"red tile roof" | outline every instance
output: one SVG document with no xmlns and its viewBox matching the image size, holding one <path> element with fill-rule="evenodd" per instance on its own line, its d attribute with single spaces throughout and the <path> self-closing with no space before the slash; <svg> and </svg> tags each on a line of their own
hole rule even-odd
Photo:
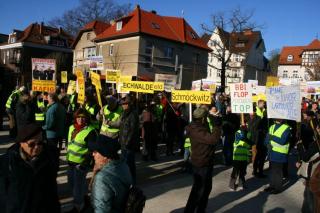
<svg viewBox="0 0 320 213">
<path fill-rule="evenodd" d="M 305 47 L 305 50 L 320 50 L 320 41 L 318 39 L 314 39 L 309 45 Z"/>
<path fill-rule="evenodd" d="M 93 21 L 88 23 L 81 29 L 77 35 L 75 40 L 74 41 L 72 45 L 72 46 L 74 49 L 76 45 L 84 32 L 90 31 L 94 31 L 96 35 L 99 35 L 101 33 L 111 25 L 109 24 L 101 21 L 95 20 Z"/>
<path fill-rule="evenodd" d="M 127 37 L 133 35 L 137 35 L 141 33 L 170 40 L 187 44 L 211 51 L 207 44 L 202 41 L 197 34 L 187 22 L 183 18 L 162 16 L 158 15 L 154 12 L 148 12 L 136 7 L 129 15 L 120 19 L 115 22 L 122 21 L 122 29 L 118 31 L 116 29 L 116 22 L 112 25 L 103 32 L 97 36 L 95 40 L 99 41 L 116 39 L 117 38 Z"/>
<path fill-rule="evenodd" d="M 301 56 L 303 51 L 305 47 L 306 46 L 286 46 L 282 48 L 280 55 L 279 61 L 279 65 L 301 65 L 302 61 L 302 57 Z M 290 61 L 287 60 L 289 55 L 292 55 L 294 60 Z"/>
</svg>

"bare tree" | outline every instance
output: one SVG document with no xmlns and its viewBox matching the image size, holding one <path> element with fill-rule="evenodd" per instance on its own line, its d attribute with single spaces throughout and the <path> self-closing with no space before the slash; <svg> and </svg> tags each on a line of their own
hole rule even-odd
<svg viewBox="0 0 320 213">
<path fill-rule="evenodd" d="M 314 61 L 316 62 L 314 62 L 310 65 L 305 65 L 306 71 L 306 72 L 309 76 L 309 80 L 314 81 L 320 81 L 320 58 L 319 58 Z"/>
<path fill-rule="evenodd" d="M 113 54 L 110 59 L 111 61 L 112 69 L 118 70 L 123 68 L 122 63 L 123 59 L 121 55 L 119 50 L 119 46 L 117 46 L 114 50 Z"/>
<path fill-rule="evenodd" d="M 273 76 L 277 76 L 278 67 L 280 56 L 280 51 L 279 49 L 275 49 L 271 51 L 270 50 L 269 56 L 269 60 L 271 71 Z"/>
<path fill-rule="evenodd" d="M 223 92 L 225 90 L 226 80 L 226 70 L 233 68 L 230 61 L 232 54 L 232 46 L 230 36 L 232 33 L 241 32 L 247 29 L 251 29 L 251 30 L 263 28 L 263 25 L 258 25 L 252 21 L 254 13 L 254 10 L 244 11 L 239 7 L 238 7 L 228 12 L 217 12 L 211 16 L 211 21 L 210 25 L 202 24 L 202 28 L 206 33 L 213 34 L 217 34 L 220 38 L 221 42 L 219 41 L 214 41 L 210 40 L 213 44 L 213 51 L 211 52 L 212 56 L 219 60 L 219 66 L 215 66 L 210 64 L 208 65 L 221 72 L 221 87 Z"/>
<path fill-rule="evenodd" d="M 80 0 L 80 5 L 76 8 L 65 11 L 61 17 L 56 17 L 49 21 L 48 24 L 55 27 L 61 27 L 65 30 L 72 35 L 76 35 L 81 28 L 90 21 L 97 20 L 108 22 L 114 19 L 119 18 L 127 14 L 131 9 L 131 4 L 125 4 L 119 5 L 121 4 L 116 3 L 112 0 Z"/>
</svg>

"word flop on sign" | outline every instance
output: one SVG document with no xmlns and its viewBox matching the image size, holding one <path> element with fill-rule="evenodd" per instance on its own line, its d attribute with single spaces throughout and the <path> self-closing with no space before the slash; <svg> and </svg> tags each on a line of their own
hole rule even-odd
<svg viewBox="0 0 320 213">
<path fill-rule="evenodd" d="M 182 103 L 186 103 L 205 104 L 211 104 L 211 96 L 210 91 L 199 91 L 181 90 L 172 90 L 172 102 Z"/>
<path fill-rule="evenodd" d="M 232 114 L 233 113 L 251 113 L 253 112 L 252 93 L 252 87 L 250 83 L 236 83 L 230 85 L 231 105 Z"/>
<path fill-rule="evenodd" d="M 153 82 L 135 81 L 123 81 L 122 84 L 121 90 L 124 91 L 128 91 L 146 93 L 154 93 L 154 91 L 163 91 L 164 89 L 164 83 L 162 82 Z"/>
</svg>

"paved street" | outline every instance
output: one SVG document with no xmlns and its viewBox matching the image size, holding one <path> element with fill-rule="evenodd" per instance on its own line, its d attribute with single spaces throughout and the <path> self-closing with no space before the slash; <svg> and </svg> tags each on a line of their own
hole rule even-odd
<svg viewBox="0 0 320 213">
<path fill-rule="evenodd" d="M 294 175 L 295 171 L 291 170 L 291 177 L 289 182 L 286 186 L 286 190 L 282 193 L 277 195 L 269 195 L 263 192 L 263 188 L 267 185 L 268 179 L 259 179 L 253 178 L 251 174 L 253 165 L 249 165 L 247 179 L 248 189 L 244 191 L 231 192 L 227 186 L 231 172 L 231 168 L 222 166 L 219 162 L 221 162 L 221 156 L 218 150 L 213 179 L 213 189 L 210 195 L 207 212 L 237 212 L 241 211 L 246 212 L 267 212 L 272 213 L 291 212 L 289 213 L 299 212 L 302 204 L 303 187 L 302 182 L 297 180 Z M 172 157 L 168 157 L 161 155 L 158 162 L 144 162 L 140 160 L 140 155 L 138 155 L 137 169 L 138 177 L 138 184 L 144 191 L 148 199 L 146 205 L 144 212 L 151 213 L 163 213 L 172 212 L 177 213 L 182 212 L 191 189 L 192 179 L 191 175 L 180 171 L 182 161 L 180 157 L 176 156 Z M 63 211 L 70 209 L 72 200 L 66 184 L 66 167 L 64 159 L 65 156 L 64 152 L 61 157 L 61 165 L 58 179 L 59 187 L 59 193 L 61 200 Z M 7 130 L 0 132 L 0 153 L 4 153 L 5 149 L 10 146 L 7 135 Z M 292 163 L 295 156 L 291 155 Z M 159 150 L 163 150 L 162 145 Z M 92 175 L 89 173 L 88 178 Z"/>
</svg>

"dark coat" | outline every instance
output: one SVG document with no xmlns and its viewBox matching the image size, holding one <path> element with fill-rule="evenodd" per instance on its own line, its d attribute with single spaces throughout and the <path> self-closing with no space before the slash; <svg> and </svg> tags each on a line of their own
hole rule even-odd
<svg viewBox="0 0 320 213">
<path fill-rule="evenodd" d="M 124 149 L 132 150 L 132 151 L 136 150 L 138 145 L 139 145 L 139 118 L 138 114 L 135 109 L 131 108 L 127 109 L 129 110 L 124 111 L 121 117 L 120 122 L 119 141 L 121 145 L 121 148 Z"/>
<path fill-rule="evenodd" d="M 31 102 L 33 101 L 22 102 L 21 100 L 17 103 L 16 112 L 17 127 L 19 130 L 19 128 L 24 126 L 35 122 L 35 114 L 36 110 L 35 105 Z"/>
<path fill-rule="evenodd" d="M 10 147 L 5 155 L 1 156 L 0 165 L 1 166 L 0 173 L 0 186 L 6 190 L 1 190 L 0 194 L 2 194 L 0 197 L 6 199 L 6 211 L 2 211 L 0 212 L 13 213 L 60 213 L 60 206 L 57 193 L 57 183 L 56 181 L 57 173 L 53 158 L 44 145 L 42 153 L 37 158 L 30 162 L 23 160 L 20 154 L 20 144 L 15 144 L 11 147 Z"/>
<path fill-rule="evenodd" d="M 219 142 L 221 134 L 221 128 L 217 126 L 213 127 L 212 133 L 210 133 L 208 128 L 206 124 L 204 124 L 199 121 L 193 121 L 191 124 L 186 127 L 186 137 L 189 137 L 191 142 L 191 160 L 193 165 L 197 167 L 200 167 L 213 166 L 213 161 L 215 150 L 215 145 Z"/>
</svg>

